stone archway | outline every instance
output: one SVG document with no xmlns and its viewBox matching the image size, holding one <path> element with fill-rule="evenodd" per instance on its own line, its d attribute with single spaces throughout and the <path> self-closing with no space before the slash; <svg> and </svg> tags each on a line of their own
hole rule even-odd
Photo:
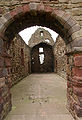
<svg viewBox="0 0 82 120">
<path fill-rule="evenodd" d="M 78 116 L 81 117 L 82 115 L 82 68 L 82 37 L 81 32 L 82 34 L 82 30 L 81 28 L 73 18 L 65 12 L 64 11 L 52 8 L 49 6 L 45 5 L 42 3 L 30 3 L 24 6 L 16 7 L 16 9 L 5 14 L 1 17 L 0 22 L 0 58 L 1 56 L 0 63 L 0 68 L 1 66 L 0 73 L 0 82 L 1 80 L 0 89 L 0 119 L 2 120 L 6 114 L 10 111 L 11 107 L 11 96 L 10 91 L 11 83 L 10 74 L 10 70 L 9 70 L 11 65 L 10 62 L 10 57 L 7 53 L 7 49 L 8 45 L 13 38 L 15 34 L 19 32 L 21 30 L 27 27 L 35 25 L 39 25 L 43 26 L 48 27 L 57 32 L 65 41 L 67 45 L 67 53 L 66 53 L 68 57 L 67 64 L 68 64 L 67 77 L 67 105 L 69 110 L 73 115 L 74 117 Z"/>
</svg>

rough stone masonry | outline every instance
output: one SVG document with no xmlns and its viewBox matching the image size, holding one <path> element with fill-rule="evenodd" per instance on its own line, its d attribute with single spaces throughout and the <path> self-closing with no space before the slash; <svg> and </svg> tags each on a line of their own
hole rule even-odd
<svg viewBox="0 0 82 120">
<path fill-rule="evenodd" d="M 10 68 L 11 64 L 10 56 L 7 51 L 7 47 L 13 39 L 17 33 L 26 28 L 35 25 L 45 26 L 50 28 L 55 31 L 62 37 L 66 44 L 67 51 L 66 56 L 67 54 L 67 72 L 66 70 L 67 76 L 67 105 L 69 110 L 72 114 L 75 119 L 79 118 L 77 117 L 82 117 L 82 0 L 49 0 L 23 0 L 19 1 L 11 0 L 13 1 L 8 0 L 4 1 L 5 0 L 1 0 L 0 3 L 0 119 L 2 120 L 8 113 L 11 109 L 12 104 L 11 103 L 11 96 L 10 89 L 12 82 L 11 84 L 11 79 L 10 75 L 12 75 L 8 72 L 8 68 Z"/>
<path fill-rule="evenodd" d="M 29 46 L 25 43 L 23 39 L 17 34 L 13 40 L 11 42 L 8 49 L 8 53 L 11 57 L 11 66 L 9 70 L 10 70 L 12 82 L 12 85 L 14 85 L 24 78 L 25 77 L 29 75 L 31 70 L 31 63 L 30 50 Z"/>
</svg>

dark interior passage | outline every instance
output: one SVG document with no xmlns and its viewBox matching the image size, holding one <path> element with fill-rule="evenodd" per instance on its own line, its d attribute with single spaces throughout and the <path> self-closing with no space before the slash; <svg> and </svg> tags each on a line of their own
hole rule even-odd
<svg viewBox="0 0 82 120">
<path fill-rule="evenodd" d="M 52 46 L 48 45 L 45 43 L 41 43 L 37 45 L 32 48 L 31 55 L 31 69 L 32 73 L 41 73 L 54 72 L 54 58 Z"/>
</svg>

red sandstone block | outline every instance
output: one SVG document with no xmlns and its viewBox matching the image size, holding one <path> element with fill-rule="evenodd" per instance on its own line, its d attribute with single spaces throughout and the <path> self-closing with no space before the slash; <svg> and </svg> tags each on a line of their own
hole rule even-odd
<svg viewBox="0 0 82 120">
<path fill-rule="evenodd" d="M 82 97 L 79 97 L 78 95 L 78 99 L 81 107 L 82 107 Z"/>
<path fill-rule="evenodd" d="M 73 86 L 73 92 L 77 95 L 81 97 L 82 97 L 82 87 L 80 88 Z"/>
<path fill-rule="evenodd" d="M 14 10 L 10 12 L 11 15 L 14 19 L 14 15 L 15 16 L 18 14 L 16 10 Z"/>
<path fill-rule="evenodd" d="M 78 117 L 82 117 L 82 107 L 80 107 L 80 106 L 75 104 L 74 107 L 76 113 Z"/>
<path fill-rule="evenodd" d="M 74 56 L 74 62 L 75 66 L 82 66 L 82 54 L 78 54 Z"/>
<path fill-rule="evenodd" d="M 44 9 L 45 12 L 51 12 L 49 13 L 53 12 L 53 8 L 49 7 L 50 6 L 45 6 Z"/>
<path fill-rule="evenodd" d="M 82 87 L 82 82 L 74 81 L 73 82 L 73 86 L 80 87 Z"/>
<path fill-rule="evenodd" d="M 18 7 L 14 10 L 11 11 L 10 14 L 14 19 L 15 16 L 19 16 L 22 12 L 23 14 L 23 7 L 19 6 L 21 7 Z"/>
<path fill-rule="evenodd" d="M 72 87 L 72 82 L 68 81 L 67 82 L 67 86 L 68 88 L 72 88 L 73 86 Z"/>
<path fill-rule="evenodd" d="M 23 12 L 25 13 L 29 11 L 30 9 L 29 10 L 29 5 L 24 5 L 23 8 Z"/>
<path fill-rule="evenodd" d="M 75 76 L 82 77 L 82 69 L 74 67 L 73 69 L 72 67 L 73 76 Z"/>
<path fill-rule="evenodd" d="M 75 77 L 72 78 L 72 82 L 73 86 L 82 87 L 82 77 L 73 76 Z"/>
<path fill-rule="evenodd" d="M 23 12 L 23 8 L 24 7 L 20 6 L 16 8 L 16 12 L 19 14 L 22 14 Z"/>
<path fill-rule="evenodd" d="M 44 5 L 43 4 L 39 4 L 37 7 L 37 10 L 40 11 L 44 11 Z"/>
</svg>

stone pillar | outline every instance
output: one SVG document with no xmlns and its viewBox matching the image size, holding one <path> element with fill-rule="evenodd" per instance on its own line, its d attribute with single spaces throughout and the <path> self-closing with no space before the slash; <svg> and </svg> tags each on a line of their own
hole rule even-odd
<svg viewBox="0 0 82 120">
<path fill-rule="evenodd" d="M 11 109 L 11 95 L 10 91 L 11 81 L 9 74 L 8 69 L 10 66 L 10 58 L 7 53 L 5 47 L 5 41 L 3 41 L 0 37 L 0 120 L 2 120 L 8 113 Z"/>
<path fill-rule="evenodd" d="M 67 76 L 67 81 L 68 79 L 67 84 L 67 102 L 68 100 L 67 104 L 68 102 L 67 106 L 69 110 L 72 114 L 75 119 L 78 117 L 82 117 L 82 53 L 79 52 L 77 53 L 68 54 L 67 65 L 68 65 Z"/>
</svg>

